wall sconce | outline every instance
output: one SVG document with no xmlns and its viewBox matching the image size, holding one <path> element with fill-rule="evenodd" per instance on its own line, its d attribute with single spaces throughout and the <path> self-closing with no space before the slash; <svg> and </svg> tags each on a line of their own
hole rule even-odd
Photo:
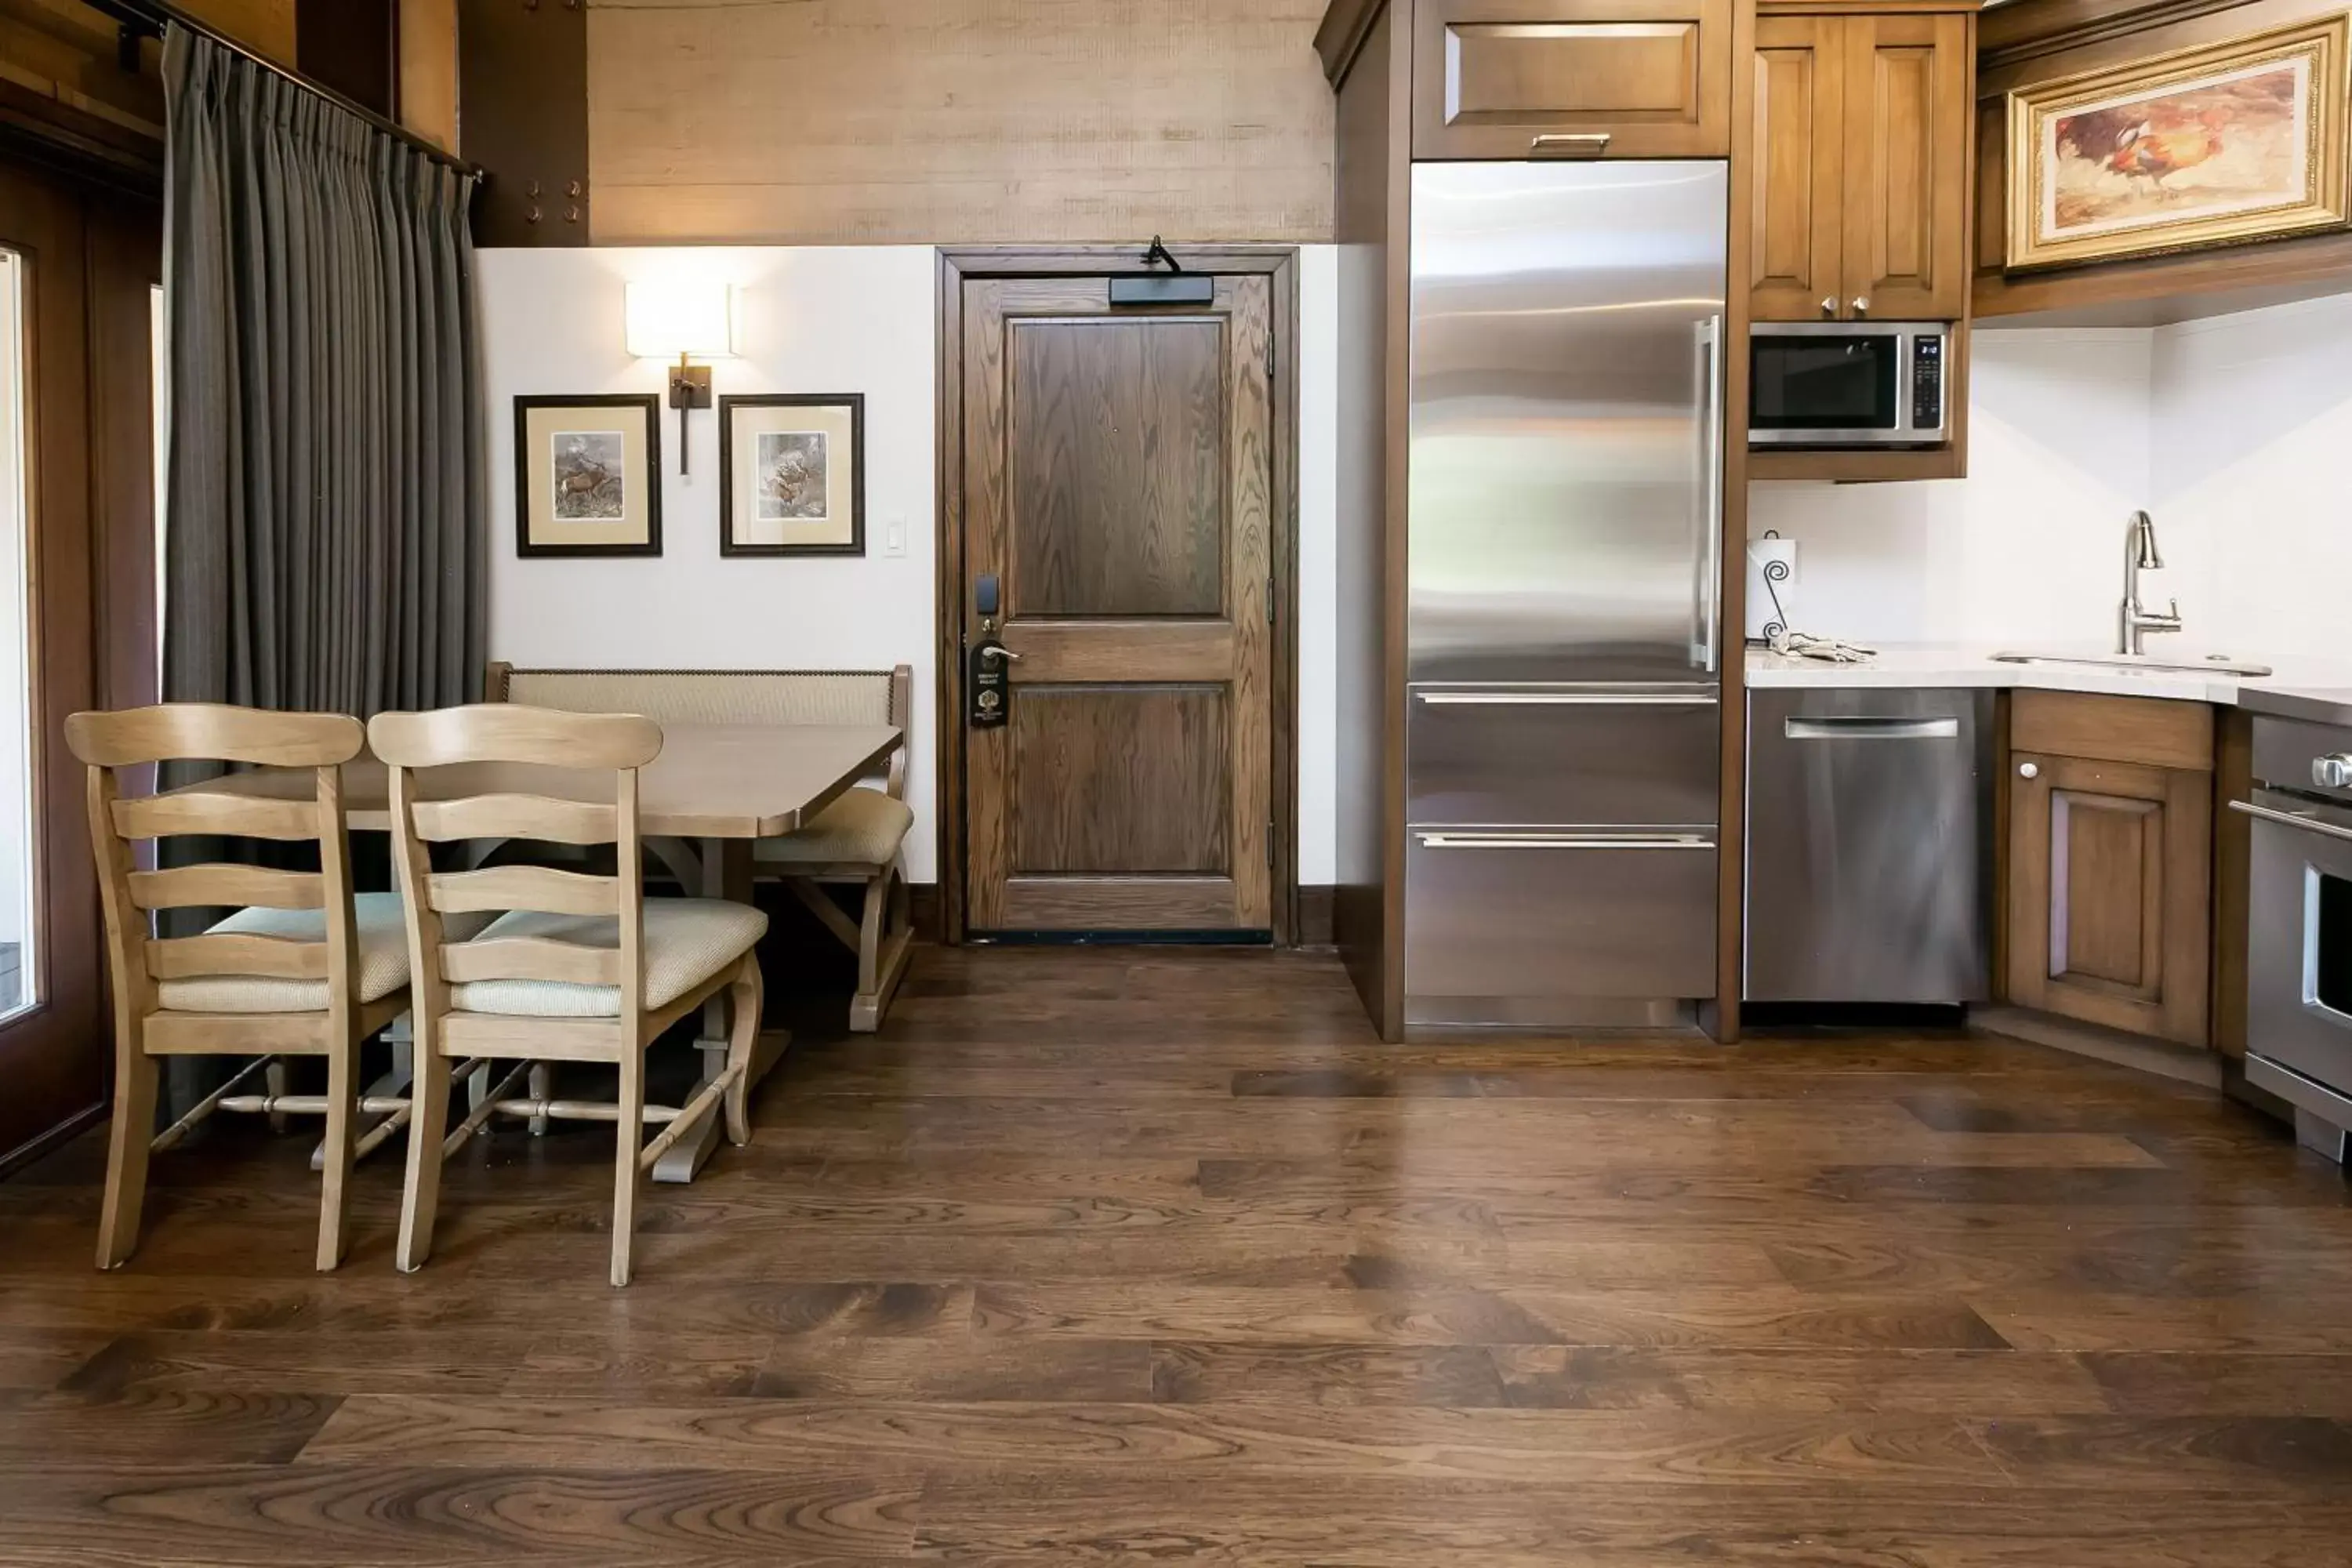
<svg viewBox="0 0 2352 1568">
<path fill-rule="evenodd" d="M 733 357 L 737 352 L 735 290 L 725 283 L 667 280 L 627 283 L 625 291 L 626 348 L 633 357 L 676 361 L 669 373 L 668 405 L 679 411 L 679 456 L 681 475 L 688 471 L 687 435 L 688 411 L 712 406 L 712 371 L 708 365 L 694 364 L 692 360 Z"/>
</svg>

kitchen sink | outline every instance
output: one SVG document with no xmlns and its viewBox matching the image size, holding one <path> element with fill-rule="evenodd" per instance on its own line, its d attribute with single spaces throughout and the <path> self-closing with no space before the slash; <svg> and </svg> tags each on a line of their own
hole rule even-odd
<svg viewBox="0 0 2352 1568">
<path fill-rule="evenodd" d="M 2164 673 L 2199 673 L 2261 677 L 2273 674 L 2271 666 L 2232 659 L 2221 654 L 2196 659 L 2169 660 L 2146 656 L 2043 653 L 2010 651 L 1991 654 L 1992 661 L 2029 665 L 2047 664 L 2081 666 Z"/>
</svg>

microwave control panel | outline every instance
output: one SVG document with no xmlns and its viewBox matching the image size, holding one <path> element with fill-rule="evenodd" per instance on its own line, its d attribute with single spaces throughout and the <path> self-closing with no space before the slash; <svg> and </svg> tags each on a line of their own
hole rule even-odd
<svg viewBox="0 0 2352 1568">
<path fill-rule="evenodd" d="M 1939 334 L 1923 334 L 1915 340 L 1912 371 L 1912 428 L 1922 432 L 1940 430 L 1944 424 L 1944 349 L 1947 339 Z"/>
</svg>

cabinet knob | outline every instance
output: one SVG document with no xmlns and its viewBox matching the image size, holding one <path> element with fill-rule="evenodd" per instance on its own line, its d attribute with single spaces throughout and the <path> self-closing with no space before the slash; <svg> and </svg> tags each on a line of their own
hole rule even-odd
<svg viewBox="0 0 2352 1568">
<path fill-rule="evenodd" d="M 2038 777 L 2040 771 L 2037 763 L 2026 762 L 2020 764 L 2018 770 L 2020 776 L 2030 780 Z"/>
<path fill-rule="evenodd" d="M 1866 315 L 1870 303 L 1868 298 L 1864 296 L 1856 296 L 1853 301 L 1853 309 L 1855 315 L 1860 316 Z"/>
</svg>

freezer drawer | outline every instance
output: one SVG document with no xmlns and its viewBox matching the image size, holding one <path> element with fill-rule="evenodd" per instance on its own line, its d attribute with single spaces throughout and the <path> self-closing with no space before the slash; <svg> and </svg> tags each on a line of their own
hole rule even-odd
<svg viewBox="0 0 2352 1568">
<path fill-rule="evenodd" d="M 1405 979 L 1409 1016 L 1416 1022 L 1626 1023 L 1627 1005 L 1714 994 L 1717 848 L 1712 832 L 1581 834 L 1423 828 L 1408 834 Z"/>
<path fill-rule="evenodd" d="M 1980 690 L 1761 689 L 1751 693 L 1748 745 L 1745 997 L 1759 1002 L 1955 1004 L 1989 995 L 1991 868 L 1991 693 Z"/>
<path fill-rule="evenodd" d="M 1415 687 L 1408 705 L 1408 822 L 1417 825 L 1606 826 L 1714 826 L 1718 818 L 1720 717 L 1717 689 L 1713 687 Z"/>
</svg>

